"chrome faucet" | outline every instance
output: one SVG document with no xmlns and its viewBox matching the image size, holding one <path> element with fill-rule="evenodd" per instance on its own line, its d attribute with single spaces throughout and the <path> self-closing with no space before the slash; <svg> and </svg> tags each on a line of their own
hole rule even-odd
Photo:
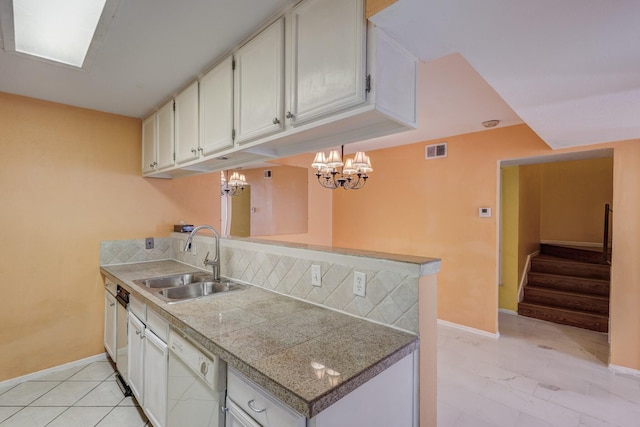
<svg viewBox="0 0 640 427">
<path fill-rule="evenodd" d="M 205 224 L 195 227 L 188 237 L 183 250 L 185 252 L 190 252 L 193 238 L 199 231 L 205 229 L 210 230 L 214 234 L 215 238 L 215 246 L 216 252 L 215 257 L 212 261 L 208 259 L 209 253 L 205 256 L 204 265 L 207 266 L 212 266 L 214 280 L 219 281 L 220 279 L 220 247 L 219 243 L 220 237 L 218 233 L 214 227 Z"/>
</svg>

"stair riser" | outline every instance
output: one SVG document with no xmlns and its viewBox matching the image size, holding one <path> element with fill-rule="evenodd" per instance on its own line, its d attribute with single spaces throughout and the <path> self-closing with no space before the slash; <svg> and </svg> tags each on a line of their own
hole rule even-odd
<svg viewBox="0 0 640 427">
<path fill-rule="evenodd" d="M 559 295 L 555 293 L 545 292 L 545 290 L 526 287 L 523 302 L 543 305 L 547 305 L 564 308 L 583 311 L 603 315 L 608 316 L 609 312 L 609 304 L 608 300 L 596 299 L 578 295 Z"/>
<path fill-rule="evenodd" d="M 585 250 L 564 247 L 551 245 L 542 244 L 540 252 L 542 254 L 560 257 L 574 260 L 594 263 L 599 264 L 606 264 L 602 252 Z"/>
<path fill-rule="evenodd" d="M 579 313 L 568 313 L 550 308 L 540 309 L 524 307 L 520 306 L 518 310 L 518 313 L 523 316 L 535 318 L 560 324 L 568 325 L 600 332 L 608 332 L 608 321 L 605 319 L 587 314 Z"/>
<path fill-rule="evenodd" d="M 538 260 L 534 257 L 531 262 L 531 271 L 534 272 L 565 275 L 605 280 L 610 280 L 610 268 L 608 265 L 588 264 L 579 264 L 562 262 L 558 262 L 550 260 Z"/>
<path fill-rule="evenodd" d="M 561 276 L 549 276 L 538 274 L 534 272 L 530 272 L 528 275 L 528 284 L 536 286 L 545 287 L 561 290 L 605 296 L 609 296 L 609 283 L 585 278 L 576 278 Z"/>
</svg>

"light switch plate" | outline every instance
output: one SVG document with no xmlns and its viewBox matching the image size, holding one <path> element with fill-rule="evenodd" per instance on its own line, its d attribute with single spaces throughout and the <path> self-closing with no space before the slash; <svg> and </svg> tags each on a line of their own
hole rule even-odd
<svg viewBox="0 0 640 427">
<path fill-rule="evenodd" d="M 314 286 L 321 286 L 321 269 L 320 265 L 314 264 L 311 267 L 311 284 Z"/>
<path fill-rule="evenodd" d="M 491 208 L 489 207 L 482 207 L 480 208 L 479 209 L 479 217 L 487 218 L 491 217 Z"/>
<path fill-rule="evenodd" d="M 366 274 L 362 272 L 357 272 L 357 270 L 354 274 L 354 282 L 353 293 L 358 296 L 365 297 L 366 295 Z"/>
</svg>

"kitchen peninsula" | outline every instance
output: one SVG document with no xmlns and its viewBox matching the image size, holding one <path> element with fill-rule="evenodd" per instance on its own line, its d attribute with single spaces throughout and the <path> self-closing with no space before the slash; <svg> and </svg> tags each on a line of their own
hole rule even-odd
<svg viewBox="0 0 640 427">
<path fill-rule="evenodd" d="M 367 398 L 366 388 L 370 386 L 388 390 L 383 394 L 409 397 L 398 403 L 405 413 L 392 415 L 394 425 L 435 425 L 435 367 L 436 277 L 441 261 L 433 259 L 245 239 L 221 239 L 222 275 L 251 285 L 244 290 L 201 298 L 169 305 L 154 294 L 135 285 L 134 280 L 182 273 L 204 268 L 203 262 L 207 252 L 213 253 L 213 238 L 196 236 L 192 253 L 181 252 L 186 236 L 175 232 L 170 238 L 156 240 L 157 251 L 131 250 L 132 246 L 144 247 L 144 241 L 114 241 L 102 243 L 101 254 L 102 272 L 106 279 L 120 285 L 165 319 L 172 327 L 215 355 L 290 408 L 307 418 L 310 426 L 335 425 L 332 416 L 337 416 L 347 424 L 349 415 L 360 421 L 371 419 L 384 423 L 385 412 L 391 412 L 383 403 Z M 352 295 L 354 271 L 365 272 L 367 280 L 366 298 Z M 311 286 L 311 264 L 321 266 L 322 282 L 320 287 Z M 370 414 L 363 414 L 360 406 L 364 400 L 371 406 Z M 418 379 L 420 379 L 420 394 L 418 406 Z M 322 366 L 323 375 L 319 375 L 318 366 Z M 325 369 L 334 375 L 324 375 Z"/>
</svg>

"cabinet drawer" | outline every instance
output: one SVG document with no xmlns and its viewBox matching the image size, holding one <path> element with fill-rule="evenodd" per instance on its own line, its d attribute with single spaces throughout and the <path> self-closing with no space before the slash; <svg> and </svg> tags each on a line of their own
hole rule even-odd
<svg viewBox="0 0 640 427">
<path fill-rule="evenodd" d="M 256 384 L 232 368 L 229 367 L 227 381 L 227 393 L 229 398 L 244 411 L 264 427 L 304 427 L 306 424 L 306 418 L 290 409 Z"/>
<path fill-rule="evenodd" d="M 153 310 L 148 308 L 147 313 L 146 326 L 157 335 L 160 339 L 166 343 L 168 340 L 168 324 L 167 320 L 162 317 Z"/>
<path fill-rule="evenodd" d="M 105 287 L 108 292 L 115 297 L 117 294 L 117 286 L 115 283 L 108 279 L 105 279 Z"/>
<path fill-rule="evenodd" d="M 143 323 L 146 322 L 146 304 L 137 299 L 132 295 L 130 295 L 129 300 L 129 308 L 128 306 L 129 311 L 136 315 Z"/>
</svg>

